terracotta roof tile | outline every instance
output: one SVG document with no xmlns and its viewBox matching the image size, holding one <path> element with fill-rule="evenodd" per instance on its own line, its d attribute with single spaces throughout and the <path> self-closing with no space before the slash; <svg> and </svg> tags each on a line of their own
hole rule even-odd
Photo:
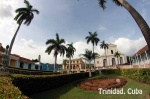
<svg viewBox="0 0 150 99">
<path fill-rule="evenodd" d="M 35 63 L 33 62 L 29 59 L 22 57 L 21 56 L 19 60 L 23 62 L 30 63 Z"/>
<path fill-rule="evenodd" d="M 145 46 L 138 51 L 137 53 L 132 56 L 133 57 L 137 56 L 135 55 L 137 54 L 141 54 L 145 52 L 147 49 L 148 51 L 148 46 L 147 45 Z"/>
<path fill-rule="evenodd" d="M 0 47 L 0 51 L 3 52 L 5 52 L 5 47 L 4 49 L 1 45 Z"/>
</svg>

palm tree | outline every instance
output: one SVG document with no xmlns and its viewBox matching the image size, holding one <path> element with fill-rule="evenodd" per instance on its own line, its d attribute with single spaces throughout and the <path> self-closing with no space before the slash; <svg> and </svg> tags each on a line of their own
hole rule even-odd
<svg viewBox="0 0 150 99">
<path fill-rule="evenodd" d="M 63 63 L 62 64 L 64 65 L 64 69 L 65 68 L 67 60 L 65 59 L 63 59 Z"/>
<path fill-rule="evenodd" d="M 134 19 L 139 27 L 141 31 L 142 32 L 145 39 L 149 48 L 150 48 L 150 30 L 148 25 L 141 15 L 125 0 L 113 0 L 114 3 L 118 6 L 123 6 L 125 9 L 126 7 L 126 9 L 131 15 Z M 106 8 L 105 4 L 107 0 L 98 0 L 99 2 L 100 8 L 101 6 L 104 10 Z"/>
<path fill-rule="evenodd" d="M 119 60 L 120 54 L 117 50 L 117 52 L 115 52 L 114 57 L 117 57 L 118 63 L 119 66 Z"/>
<path fill-rule="evenodd" d="M 11 41 L 10 46 L 8 53 L 8 58 L 7 67 L 9 65 L 10 61 L 10 56 L 13 45 L 17 34 L 23 21 L 24 21 L 24 24 L 28 26 L 29 26 L 31 22 L 34 17 L 34 13 L 33 15 L 34 12 L 38 14 L 39 14 L 39 11 L 37 9 L 33 9 L 33 6 L 31 5 L 30 4 L 27 0 L 24 0 L 24 2 L 26 5 L 26 7 L 24 8 L 20 8 L 16 9 L 16 12 L 17 14 L 14 19 L 15 20 L 17 21 L 18 27 Z"/>
<path fill-rule="evenodd" d="M 71 70 L 70 71 L 71 68 L 71 57 L 73 57 L 74 53 L 76 50 L 73 46 L 73 43 L 69 44 L 67 44 L 68 48 L 66 50 L 66 57 L 69 58 L 69 73 Z M 73 72 L 73 68 L 72 66 L 72 70 Z"/>
<path fill-rule="evenodd" d="M 105 50 L 106 62 L 106 67 L 107 65 L 107 59 L 106 50 L 106 48 L 107 50 L 109 45 L 106 43 L 104 42 L 106 41 L 102 41 L 100 47 L 101 48 Z"/>
<path fill-rule="evenodd" d="M 56 32 L 56 40 L 54 39 L 49 39 L 46 41 L 46 45 L 49 45 L 47 48 L 45 52 L 49 54 L 50 56 L 51 51 L 54 50 L 55 63 L 54 64 L 54 73 L 56 71 L 57 57 L 57 56 L 60 52 L 60 56 L 63 55 L 64 56 L 66 49 L 67 48 L 63 45 L 61 45 L 65 43 L 65 40 L 64 39 L 60 39 L 58 34 Z"/>
<path fill-rule="evenodd" d="M 89 32 L 89 37 L 88 35 L 85 39 L 87 40 L 87 44 L 89 44 L 89 42 L 91 42 L 93 46 L 93 54 L 94 52 L 94 45 L 96 45 L 97 47 L 97 45 L 100 40 L 97 36 L 98 36 L 97 32 L 91 33 L 93 32 Z M 94 59 L 94 68 L 95 66 L 95 57 Z"/>
<path fill-rule="evenodd" d="M 92 53 L 92 51 L 91 51 L 87 49 L 86 49 L 84 54 L 80 54 L 81 57 L 89 62 L 89 77 L 91 77 L 92 76 L 91 71 L 91 61 L 97 57 L 101 56 L 100 55 L 96 53 Z"/>
</svg>

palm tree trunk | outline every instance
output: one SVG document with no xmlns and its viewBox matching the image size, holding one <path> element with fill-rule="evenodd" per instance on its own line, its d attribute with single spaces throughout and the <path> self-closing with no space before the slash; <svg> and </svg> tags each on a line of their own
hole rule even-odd
<svg viewBox="0 0 150 99">
<path fill-rule="evenodd" d="M 91 63 L 90 61 L 89 63 L 89 77 L 92 77 L 91 69 L 91 65 L 90 67 Z"/>
<path fill-rule="evenodd" d="M 94 70 L 96 68 L 95 63 L 95 56 L 94 59 Z M 94 52 L 94 43 L 93 45 L 93 54 Z"/>
<path fill-rule="evenodd" d="M 136 22 L 140 29 L 143 34 L 144 37 L 148 45 L 148 48 L 150 48 L 150 29 L 148 25 L 141 15 L 125 0 L 118 0 L 128 11 L 132 16 Z"/>
<path fill-rule="evenodd" d="M 12 48 L 17 34 L 21 26 L 22 22 L 18 25 L 18 27 L 11 41 L 8 53 L 7 64 L 5 65 L 9 66 L 10 64 L 10 57 Z"/>
<path fill-rule="evenodd" d="M 56 68 L 57 60 L 57 54 L 55 57 L 54 69 L 54 72 L 56 72 Z"/>
<path fill-rule="evenodd" d="M 107 67 L 107 59 L 106 50 L 105 48 L 105 52 L 106 60 L 106 64 L 105 64 Z"/>
<path fill-rule="evenodd" d="M 71 70 L 71 57 L 69 57 L 69 74 Z"/>
</svg>

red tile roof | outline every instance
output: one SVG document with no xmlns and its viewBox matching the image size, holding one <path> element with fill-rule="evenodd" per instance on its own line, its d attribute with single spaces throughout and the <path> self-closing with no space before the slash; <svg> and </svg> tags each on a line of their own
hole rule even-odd
<svg viewBox="0 0 150 99">
<path fill-rule="evenodd" d="M 148 51 L 148 46 L 147 45 L 145 46 L 138 51 L 137 53 L 132 56 L 133 57 L 137 56 L 135 55 L 137 54 L 141 54 L 145 52 L 147 49 Z"/>
<path fill-rule="evenodd" d="M 10 54 L 13 56 L 14 56 L 18 57 L 21 62 L 31 63 L 35 63 L 29 59 L 22 57 L 18 56 L 20 55 L 14 54 Z"/>
<path fill-rule="evenodd" d="M 5 52 L 5 47 L 4 49 L 1 45 L 0 47 L 0 51 L 3 52 Z"/>
<path fill-rule="evenodd" d="M 22 62 L 30 63 L 34 64 L 34 62 L 33 62 L 29 59 L 22 57 L 21 56 L 19 60 Z"/>
</svg>

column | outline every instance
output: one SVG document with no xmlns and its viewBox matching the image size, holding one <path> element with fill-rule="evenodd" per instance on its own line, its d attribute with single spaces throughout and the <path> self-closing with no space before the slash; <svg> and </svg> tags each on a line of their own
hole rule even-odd
<svg viewBox="0 0 150 99">
<path fill-rule="evenodd" d="M 146 50 L 145 52 L 146 56 L 147 64 L 149 63 L 148 60 L 149 60 Z"/>
<path fill-rule="evenodd" d="M 140 69 L 140 62 L 137 54 L 137 66 L 138 64 Z"/>
<path fill-rule="evenodd" d="M 142 63 L 143 62 L 141 57 L 141 54 L 140 54 L 140 59 L 141 61 L 140 61 L 140 65 L 142 65 Z M 145 65 L 143 64 L 143 65 Z M 144 67 L 145 67 L 145 66 Z"/>
</svg>

